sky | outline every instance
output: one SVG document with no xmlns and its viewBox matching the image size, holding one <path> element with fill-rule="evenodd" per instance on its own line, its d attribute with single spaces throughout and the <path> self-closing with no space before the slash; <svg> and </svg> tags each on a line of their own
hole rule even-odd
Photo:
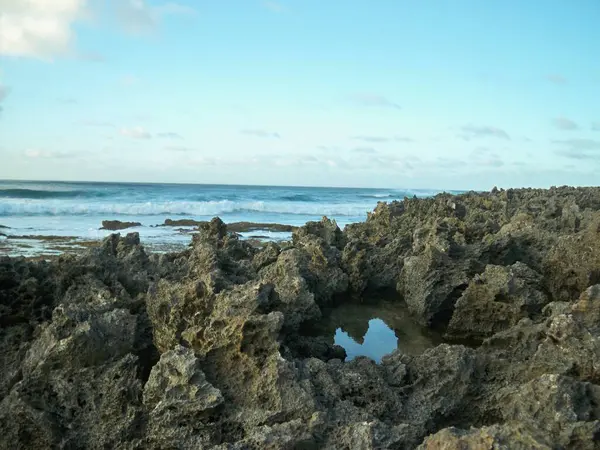
<svg viewBox="0 0 600 450">
<path fill-rule="evenodd" d="M 457 189 L 600 184 L 600 8 L 599 0 L 369 0 L 176 0 L 0 0 L 0 179 L 119 181 Z"/>
</svg>

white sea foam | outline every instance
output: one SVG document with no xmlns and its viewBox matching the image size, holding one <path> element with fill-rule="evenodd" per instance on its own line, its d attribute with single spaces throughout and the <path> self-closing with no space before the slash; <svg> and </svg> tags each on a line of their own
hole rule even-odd
<svg viewBox="0 0 600 450">
<path fill-rule="evenodd" d="M 81 203 L 73 201 L 38 200 L 22 201 L 11 200 L 0 202 L 0 216 L 77 216 L 88 215 L 99 216 L 103 215 L 110 216 L 118 215 L 137 216 L 166 215 L 183 216 L 213 216 L 222 214 L 247 212 L 302 215 L 350 216 L 355 217 L 366 216 L 367 211 L 371 210 L 373 205 L 369 203 L 324 204 L 318 203 L 298 202 L 228 201 L 230 200 L 197 202 L 189 201 L 177 201 L 122 203 L 105 203 L 99 202 Z"/>
<path fill-rule="evenodd" d="M 49 235 L 74 236 L 84 239 L 101 239 L 112 232 L 100 229 L 102 220 L 114 219 L 139 222 L 143 225 L 122 232 L 139 232 L 143 242 L 154 245 L 188 244 L 191 237 L 189 233 L 182 233 L 175 227 L 157 227 L 167 218 L 192 218 L 198 220 L 207 220 L 219 215 L 227 223 L 241 221 L 285 224 L 298 226 L 325 216 L 336 220 L 340 227 L 366 219 L 368 211 L 372 211 L 379 201 L 391 201 L 415 195 L 419 197 L 434 195 L 439 191 L 429 190 L 310 188 L 247 186 L 175 185 L 143 184 L 33 182 L 0 181 L 0 224 L 10 227 L 1 231 L 12 236 L 30 235 Z M 266 236 L 270 239 L 290 238 L 265 232 L 247 234 Z"/>
</svg>

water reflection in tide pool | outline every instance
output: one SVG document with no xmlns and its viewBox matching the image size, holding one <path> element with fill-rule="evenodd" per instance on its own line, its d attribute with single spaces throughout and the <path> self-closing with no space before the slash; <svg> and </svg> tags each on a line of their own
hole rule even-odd
<svg viewBox="0 0 600 450">
<path fill-rule="evenodd" d="M 345 304 L 324 312 L 324 318 L 317 327 L 320 334 L 332 337 L 333 343 L 342 346 L 346 351 L 348 361 L 358 356 L 366 356 L 380 363 L 382 357 L 398 348 L 403 352 L 410 355 L 417 355 L 434 346 L 440 342 L 440 338 L 414 322 L 404 305 L 398 302 L 383 302 L 376 304 Z"/>
</svg>

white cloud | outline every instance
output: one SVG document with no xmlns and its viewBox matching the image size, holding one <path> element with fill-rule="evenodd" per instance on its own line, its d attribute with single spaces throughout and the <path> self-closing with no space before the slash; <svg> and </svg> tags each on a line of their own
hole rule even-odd
<svg viewBox="0 0 600 450">
<path fill-rule="evenodd" d="M 72 26 L 78 21 L 91 17 L 91 5 L 96 3 L 100 5 L 106 1 L 82 0 L 0 0 L 0 55 L 20 57 L 27 57 L 48 60 L 58 56 L 70 56 L 80 59 L 103 61 L 103 56 L 93 52 L 81 52 L 72 48 L 76 36 Z M 195 9 L 175 2 L 167 2 L 154 6 L 149 6 L 145 0 L 109 0 L 112 7 L 111 14 L 124 31 L 135 33 L 142 33 L 155 30 L 163 18 L 170 15 L 195 15 Z"/>
<path fill-rule="evenodd" d="M 149 139 L 152 137 L 151 133 L 146 130 L 142 127 L 133 127 L 129 128 L 121 128 L 119 133 L 123 136 L 135 139 Z"/>
<path fill-rule="evenodd" d="M 47 59 L 69 52 L 74 36 L 72 24 L 85 16 L 87 4 L 87 0 L 0 0 L 0 51 L 0 55 L 29 57 Z"/>
</svg>

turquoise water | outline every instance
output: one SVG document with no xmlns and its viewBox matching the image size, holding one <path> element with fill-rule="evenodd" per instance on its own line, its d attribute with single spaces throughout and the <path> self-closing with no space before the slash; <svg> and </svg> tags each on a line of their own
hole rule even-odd
<svg viewBox="0 0 600 450">
<path fill-rule="evenodd" d="M 143 242 L 189 242 L 190 237 L 172 228 L 156 227 L 168 218 L 189 218 L 199 220 L 208 220 L 218 215 L 226 222 L 244 221 L 255 222 L 271 222 L 293 225 L 302 225 L 308 221 L 321 219 L 324 215 L 336 220 L 341 227 L 349 223 L 365 220 L 367 213 L 373 210 L 378 201 L 389 201 L 415 195 L 423 197 L 433 195 L 438 191 L 422 190 L 247 186 L 168 184 L 97 183 L 0 181 L 0 225 L 12 227 L 5 233 L 19 235 L 46 235 L 75 236 L 87 239 L 100 239 L 111 232 L 99 230 L 102 220 L 140 221 L 144 226 L 129 230 L 139 232 Z M 282 234 L 262 232 L 258 234 L 274 239 L 290 237 Z"/>
</svg>

